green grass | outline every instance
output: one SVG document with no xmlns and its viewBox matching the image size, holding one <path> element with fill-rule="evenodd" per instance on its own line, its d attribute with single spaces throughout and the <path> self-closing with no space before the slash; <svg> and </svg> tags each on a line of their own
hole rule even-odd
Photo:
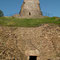
<svg viewBox="0 0 60 60">
<path fill-rule="evenodd" d="M 22 18 L 18 19 L 20 18 L 7 17 L 0 17 L 0 26 L 9 26 L 22 27 L 36 27 L 42 25 L 40 24 L 50 23 L 60 25 L 60 18 L 54 17 L 48 17 L 44 18 L 32 19 L 23 18 L 22 20 Z"/>
</svg>

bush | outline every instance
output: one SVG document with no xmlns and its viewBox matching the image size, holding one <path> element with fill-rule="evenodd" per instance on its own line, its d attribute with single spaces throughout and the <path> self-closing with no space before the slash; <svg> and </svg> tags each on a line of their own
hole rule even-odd
<svg viewBox="0 0 60 60">
<path fill-rule="evenodd" d="M 4 15 L 3 11 L 1 9 L 0 11 L 0 17 L 3 17 Z"/>
</svg>

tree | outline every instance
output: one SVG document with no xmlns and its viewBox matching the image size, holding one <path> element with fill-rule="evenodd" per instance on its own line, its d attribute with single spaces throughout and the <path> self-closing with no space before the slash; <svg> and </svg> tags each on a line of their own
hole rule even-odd
<svg viewBox="0 0 60 60">
<path fill-rule="evenodd" d="M 4 15 L 3 11 L 1 9 L 0 11 L 0 17 L 3 17 Z"/>
</svg>

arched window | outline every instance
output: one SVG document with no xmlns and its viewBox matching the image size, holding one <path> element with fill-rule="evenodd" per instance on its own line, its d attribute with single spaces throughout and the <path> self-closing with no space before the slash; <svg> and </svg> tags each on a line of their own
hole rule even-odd
<svg viewBox="0 0 60 60">
<path fill-rule="evenodd" d="M 31 15 L 30 11 L 29 14 L 30 15 Z"/>
</svg>

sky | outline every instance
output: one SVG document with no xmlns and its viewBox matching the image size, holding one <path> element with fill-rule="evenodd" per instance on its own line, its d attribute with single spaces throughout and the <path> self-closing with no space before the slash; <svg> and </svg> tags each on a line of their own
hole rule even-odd
<svg viewBox="0 0 60 60">
<path fill-rule="evenodd" d="M 40 7 L 42 12 L 44 16 L 48 16 L 53 17 L 53 16 L 60 17 L 60 0 L 40 0 Z M 15 14 L 18 14 L 20 12 L 21 6 L 23 2 L 23 0 L 0 0 L 0 10 L 2 10 L 3 11 L 5 16 L 11 16 Z"/>
</svg>

